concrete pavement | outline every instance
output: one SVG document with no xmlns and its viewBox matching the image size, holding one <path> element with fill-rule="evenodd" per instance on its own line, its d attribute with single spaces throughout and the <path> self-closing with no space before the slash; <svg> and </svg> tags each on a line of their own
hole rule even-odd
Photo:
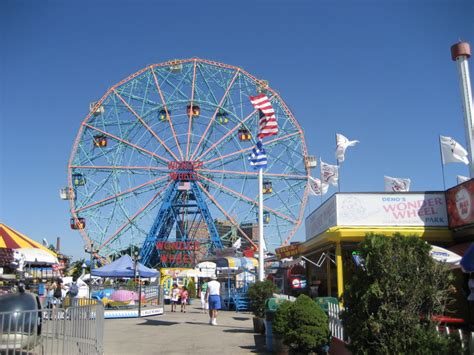
<svg viewBox="0 0 474 355">
<path fill-rule="evenodd" d="M 219 312 L 217 326 L 208 325 L 209 315 L 201 313 L 199 300 L 194 300 L 194 304 L 187 307 L 187 313 L 176 312 L 171 313 L 169 304 L 165 306 L 165 314 L 153 317 L 125 319 L 105 319 L 104 340 L 105 354 L 238 354 L 262 353 L 258 350 L 263 350 L 265 345 L 264 336 L 253 334 L 252 314 L 248 312 L 223 311 Z"/>
</svg>

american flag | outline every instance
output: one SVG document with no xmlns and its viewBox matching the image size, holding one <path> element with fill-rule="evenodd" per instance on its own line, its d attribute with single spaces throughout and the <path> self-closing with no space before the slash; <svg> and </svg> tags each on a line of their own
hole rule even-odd
<svg viewBox="0 0 474 355">
<path fill-rule="evenodd" d="M 262 168 L 266 168 L 267 166 L 267 158 L 265 150 L 261 141 L 258 141 L 256 145 L 252 150 L 252 153 L 250 154 L 248 158 L 250 162 L 250 165 L 254 167 L 256 169 Z"/>
<path fill-rule="evenodd" d="M 266 95 L 262 93 L 256 96 L 250 96 L 250 100 L 255 109 L 259 110 L 260 115 L 259 128 L 259 132 L 258 136 L 260 139 L 268 136 L 277 135 L 278 131 L 278 127 L 275 112 L 272 106 L 270 101 Z"/>
</svg>

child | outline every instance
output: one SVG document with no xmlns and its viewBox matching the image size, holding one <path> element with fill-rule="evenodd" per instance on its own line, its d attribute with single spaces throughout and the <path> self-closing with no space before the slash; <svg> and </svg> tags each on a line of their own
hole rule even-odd
<svg viewBox="0 0 474 355">
<path fill-rule="evenodd" d="M 181 292 L 181 312 L 187 313 L 186 312 L 186 305 L 188 297 L 188 292 L 186 287 L 184 285 L 183 288 Z"/>
<path fill-rule="evenodd" d="M 180 292 L 180 291 L 177 284 L 175 282 L 172 287 L 171 294 L 171 312 L 176 312 L 176 306 L 178 303 Z"/>
</svg>

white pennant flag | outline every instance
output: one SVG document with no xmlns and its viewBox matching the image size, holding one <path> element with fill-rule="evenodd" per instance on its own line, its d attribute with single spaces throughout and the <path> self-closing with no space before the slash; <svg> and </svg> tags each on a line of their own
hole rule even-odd
<svg viewBox="0 0 474 355">
<path fill-rule="evenodd" d="M 411 180 L 407 178 L 395 178 L 387 176 L 384 176 L 385 187 L 385 191 L 388 192 L 408 192 L 410 188 L 410 186 Z"/>
<path fill-rule="evenodd" d="M 345 152 L 348 147 L 351 147 L 356 145 L 356 144 L 360 142 L 357 140 L 353 140 L 351 141 L 343 135 L 338 133 L 336 135 L 336 151 L 335 155 L 338 162 L 343 162 L 345 159 Z"/>
<path fill-rule="evenodd" d="M 334 186 L 338 186 L 338 166 L 336 165 L 332 165 L 325 163 L 321 160 L 320 165 L 321 173 L 321 177 L 322 183 L 330 184 Z"/>
<path fill-rule="evenodd" d="M 460 184 L 466 181 L 470 180 L 470 178 L 468 177 L 457 175 L 457 183 Z"/>
<path fill-rule="evenodd" d="M 321 180 L 313 177 L 309 176 L 309 180 L 310 192 L 312 195 L 316 195 L 318 196 L 326 194 L 328 190 L 329 186 L 327 183 L 321 183 Z"/>
<path fill-rule="evenodd" d="M 469 164 L 468 155 L 467 151 L 457 142 L 451 137 L 440 136 L 440 140 L 442 155 L 443 164 L 452 163 L 460 163 Z"/>
<path fill-rule="evenodd" d="M 238 249 L 242 248 L 241 247 L 241 238 L 239 238 L 233 243 L 232 247 Z"/>
</svg>

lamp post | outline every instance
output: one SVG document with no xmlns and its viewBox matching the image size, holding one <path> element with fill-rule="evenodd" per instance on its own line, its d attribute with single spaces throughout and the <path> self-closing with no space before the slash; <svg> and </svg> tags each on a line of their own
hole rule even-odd
<svg viewBox="0 0 474 355">
<path fill-rule="evenodd" d="M 92 288 L 92 274 L 94 258 L 94 253 L 98 251 L 94 250 L 94 245 L 91 241 L 90 245 L 90 249 L 87 249 L 86 247 L 85 251 L 86 253 L 90 253 L 90 268 L 89 287 L 89 299 L 91 298 Z"/>
<path fill-rule="evenodd" d="M 138 317 L 141 317 L 141 280 L 139 272 L 138 274 L 138 281 L 139 285 L 138 298 Z M 140 259 L 139 253 L 136 249 L 134 252 L 134 279 L 137 280 L 137 270 L 138 262 Z"/>
</svg>

